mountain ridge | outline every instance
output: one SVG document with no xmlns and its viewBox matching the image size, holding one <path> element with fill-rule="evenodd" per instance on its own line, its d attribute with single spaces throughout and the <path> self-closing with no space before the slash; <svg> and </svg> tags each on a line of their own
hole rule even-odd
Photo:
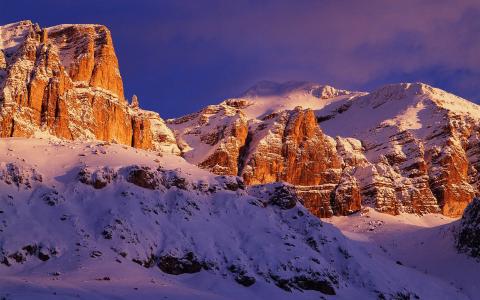
<svg viewBox="0 0 480 300">
<path fill-rule="evenodd" d="M 375 299 L 474 299 L 480 292 L 475 280 L 480 273 L 475 261 L 458 251 L 478 255 L 479 203 L 480 174 L 480 115 L 478 105 L 422 83 L 389 84 L 370 93 L 347 91 L 309 82 L 259 83 L 243 94 L 178 118 L 163 120 L 158 113 L 141 109 L 136 95 L 130 102 L 124 98 L 122 80 L 110 33 L 105 26 L 68 24 L 46 28 L 25 21 L 0 26 L 0 299 L 50 299 L 55 296 L 71 299 L 230 299 Z M 468 207 L 462 221 L 455 220 Z"/>
<path fill-rule="evenodd" d="M 122 81 L 110 33 L 106 27 L 99 25 L 60 25 L 42 29 L 28 20 L 1 26 L 2 46 L 1 53 L 6 59 L 0 73 L 0 137 L 52 135 L 71 140 L 102 140 L 155 151 L 174 153 L 183 156 L 189 162 L 218 174 L 241 176 L 249 185 L 286 181 L 297 186 L 307 205 L 321 217 L 356 212 L 364 205 L 370 205 L 383 212 L 394 214 L 402 212 L 425 213 L 440 211 L 446 215 L 459 216 L 478 191 L 480 160 L 476 148 L 479 143 L 480 111 L 478 105 L 423 83 L 403 83 L 386 85 L 370 93 L 348 91 L 314 83 L 289 81 L 282 83 L 263 81 L 246 90 L 240 98 L 231 98 L 183 117 L 164 121 L 157 113 L 139 109 L 137 99 L 130 104 L 124 98 Z"/>
</svg>

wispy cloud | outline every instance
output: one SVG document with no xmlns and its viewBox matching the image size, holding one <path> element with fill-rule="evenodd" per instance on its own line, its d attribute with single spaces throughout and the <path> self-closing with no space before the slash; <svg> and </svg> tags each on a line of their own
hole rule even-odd
<svg viewBox="0 0 480 300">
<path fill-rule="evenodd" d="M 367 0 L 309 1 L 305 0 L 287 1 L 280 0 L 270 1 L 135 1 L 135 6 L 129 1 L 118 0 L 112 3 L 50 1 L 50 5 L 43 3 L 26 15 L 21 3 L 11 4 L 12 13 L 44 23 L 83 22 L 104 23 L 111 27 L 121 62 L 127 93 L 138 93 L 147 105 L 160 111 L 185 112 L 185 106 L 177 106 L 180 102 L 194 109 L 217 100 L 221 97 L 235 95 L 259 79 L 289 80 L 293 79 L 317 81 L 345 88 L 367 90 L 391 81 L 424 81 L 475 100 L 480 100 L 476 87 L 480 85 L 480 2 L 476 0 L 405 0 L 399 1 Z M 0 20 L 9 19 L 0 15 Z"/>
</svg>

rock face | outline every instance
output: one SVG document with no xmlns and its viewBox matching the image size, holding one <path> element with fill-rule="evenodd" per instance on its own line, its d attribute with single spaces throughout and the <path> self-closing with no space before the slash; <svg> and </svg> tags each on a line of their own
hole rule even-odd
<svg viewBox="0 0 480 300">
<path fill-rule="evenodd" d="M 337 155 L 334 143 L 325 137 L 317 123 L 313 111 L 303 109 L 299 107 L 292 111 L 285 111 L 268 115 L 261 120 L 261 122 L 252 127 L 251 133 L 252 138 L 248 143 L 242 169 L 238 172 L 244 177 L 247 184 L 259 184 L 280 181 L 285 181 L 295 185 L 315 185 L 338 182 L 341 169 L 341 158 Z"/>
<path fill-rule="evenodd" d="M 248 109 L 252 102 L 239 99 L 230 99 L 218 105 L 212 105 L 197 113 L 173 120 L 168 120 L 168 124 L 176 134 L 185 158 L 190 162 L 220 175 L 237 175 L 243 177 L 246 184 L 251 185 L 270 183 L 281 181 L 293 184 L 297 194 L 302 200 L 307 208 L 319 217 L 327 217 L 336 214 L 349 214 L 360 209 L 359 191 L 356 179 L 343 172 L 343 162 L 341 157 L 337 154 L 334 141 L 323 134 L 317 123 L 313 110 L 305 110 L 299 107 L 293 109 L 267 115 L 260 119 L 248 121 L 243 109 Z"/>
<path fill-rule="evenodd" d="M 313 111 L 298 107 L 293 110 L 267 115 L 259 122 L 252 125 L 249 133 L 250 139 L 244 147 L 245 154 L 242 158 L 239 175 L 243 177 L 247 184 L 261 184 L 279 181 L 284 181 L 297 186 L 297 193 L 303 200 L 306 207 L 317 216 L 326 217 L 336 214 L 346 214 L 354 212 L 360 209 L 360 198 L 356 197 L 358 193 L 358 188 L 354 181 L 349 181 L 348 187 L 344 184 L 348 182 L 343 178 L 341 188 L 340 183 L 342 176 L 342 158 L 337 154 L 334 141 L 324 135 L 317 123 Z M 346 193 L 355 195 L 351 197 L 345 197 Z"/>
<path fill-rule="evenodd" d="M 69 140 L 90 139 L 110 141 L 138 148 L 184 155 L 187 161 L 217 174 L 241 176 L 248 186 L 282 181 L 292 184 L 305 205 L 318 216 L 327 217 L 336 214 L 348 214 L 359 210 L 362 205 L 368 205 L 388 214 L 441 212 L 449 216 L 459 216 L 474 196 L 480 196 L 480 106 L 422 83 L 389 85 L 370 93 L 343 91 L 329 86 L 302 82 L 273 83 L 261 82 L 247 91 L 239 98 L 229 99 L 217 105 L 211 105 L 196 113 L 164 122 L 157 113 L 140 109 L 137 96 L 133 97 L 130 106 L 125 99 L 118 63 L 109 29 L 99 25 L 65 25 L 43 28 L 29 21 L 0 26 L 0 137 L 27 137 L 46 134 Z"/>
<path fill-rule="evenodd" d="M 240 152 L 246 141 L 248 132 L 247 120 L 245 116 L 239 109 L 247 104 L 241 102 L 227 101 L 218 105 L 211 105 L 200 111 L 177 119 L 167 121 L 168 125 L 175 133 L 177 137 L 178 144 L 184 156 L 188 161 L 213 172 L 220 175 L 237 175 Z"/>
<path fill-rule="evenodd" d="M 0 27 L 1 40 L 0 51 L 0 137 L 14 137 L 31 136 L 43 132 L 67 139 L 96 139 L 116 142 L 138 148 L 160 150 L 165 146 L 175 153 L 179 151 L 170 145 L 173 138 L 170 131 L 156 113 L 142 111 L 137 107 L 130 107 L 124 97 L 123 86 L 110 32 L 106 27 L 99 25 L 61 25 L 43 29 L 28 20 Z M 158 128 L 163 125 L 163 134 Z"/>
<path fill-rule="evenodd" d="M 424 84 L 398 84 L 386 86 L 370 94 L 337 90 L 330 87 L 313 84 L 288 82 L 283 85 L 264 82 L 248 90 L 241 98 L 227 100 L 216 106 L 211 106 L 199 113 L 168 122 L 175 130 L 179 123 L 183 124 L 180 131 L 175 131 L 187 150 L 185 158 L 191 162 L 216 173 L 242 176 L 248 185 L 284 181 L 294 185 L 298 196 L 302 198 L 306 207 L 318 216 L 326 217 L 336 214 L 348 214 L 359 210 L 361 205 L 370 205 L 382 212 L 396 215 L 403 212 L 420 214 L 438 212 L 451 216 L 459 216 L 474 196 L 479 194 L 480 164 L 480 107 L 470 102 Z M 233 134 L 223 135 L 225 123 L 231 126 L 236 122 L 224 120 L 226 106 L 234 117 L 242 122 L 242 135 L 227 147 L 223 143 L 227 140 L 213 139 L 214 148 L 206 147 L 201 139 L 184 139 L 187 135 L 210 137 L 223 136 L 237 136 Z M 214 126 L 204 127 L 202 122 L 198 119 L 200 115 L 216 122 Z M 248 135 L 244 136 L 246 122 L 248 126 Z M 292 108 L 298 102 L 302 107 Z M 192 159 L 203 156 L 204 160 Z"/>
<path fill-rule="evenodd" d="M 480 258 L 480 198 L 475 198 L 466 208 L 461 220 L 460 229 L 457 238 L 457 247 L 460 251 L 465 252 L 474 257 Z"/>
<path fill-rule="evenodd" d="M 478 143 L 478 131 L 480 120 L 480 111 L 479 106 L 438 89 L 419 83 L 417 84 L 399 84 L 386 86 L 368 95 L 362 95 L 347 103 L 336 103 L 329 108 L 318 112 L 321 127 L 329 134 L 353 137 L 361 141 L 368 162 L 357 166 L 354 175 L 360 183 L 364 203 L 370 203 L 381 211 L 393 214 L 401 212 L 426 213 L 439 211 L 448 216 L 460 216 L 465 207 L 478 192 L 477 184 L 478 155 L 475 147 Z M 339 111 L 339 107 L 346 108 Z"/>
</svg>

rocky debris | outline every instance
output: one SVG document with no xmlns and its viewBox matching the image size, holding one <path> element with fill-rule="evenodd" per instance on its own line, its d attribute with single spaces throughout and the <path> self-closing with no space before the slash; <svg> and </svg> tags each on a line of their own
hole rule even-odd
<svg viewBox="0 0 480 300">
<path fill-rule="evenodd" d="M 47 205 L 51 206 L 55 206 L 65 202 L 65 197 L 56 190 L 55 189 L 51 189 L 41 194 L 41 198 Z"/>
<path fill-rule="evenodd" d="M 51 248 L 36 244 L 29 244 L 16 251 L 9 253 L 2 249 L 0 254 L 4 257 L 0 259 L 0 263 L 6 266 L 10 266 L 14 263 L 25 263 L 29 257 L 35 257 L 41 261 L 45 262 L 51 258 L 57 256 L 59 252 L 55 248 Z"/>
<path fill-rule="evenodd" d="M 182 190 L 189 190 L 192 185 L 189 181 L 178 172 L 172 171 L 167 171 L 160 169 L 158 169 L 161 179 L 162 184 L 168 189 L 169 188 L 175 187 Z"/>
<path fill-rule="evenodd" d="M 26 167 L 21 166 L 11 162 L 7 163 L 3 162 L 0 162 L 0 180 L 4 182 L 9 185 L 14 185 L 19 188 L 23 187 L 27 189 L 32 188 L 33 182 L 42 182 L 42 175 L 32 168 Z"/>
<path fill-rule="evenodd" d="M 302 200 L 302 199 L 298 197 L 294 186 L 283 182 L 278 182 L 274 183 L 268 184 L 250 186 L 248 189 L 248 194 L 260 200 L 261 206 L 271 205 L 276 206 L 283 210 L 286 210 L 294 208 L 298 202 Z"/>
<path fill-rule="evenodd" d="M 101 189 L 107 186 L 111 182 L 117 178 L 117 173 L 112 168 L 108 167 L 97 167 L 95 168 L 83 167 L 78 174 L 79 181 L 85 184 L 93 186 L 96 189 Z"/>
<path fill-rule="evenodd" d="M 90 257 L 93 258 L 97 258 L 102 256 L 104 254 L 100 251 L 98 250 L 94 250 L 90 252 Z"/>
<path fill-rule="evenodd" d="M 315 290 L 327 295 L 336 295 L 335 289 L 330 281 L 326 279 L 320 279 L 313 277 L 301 276 L 297 276 L 292 279 L 291 282 L 299 288 L 305 290 Z"/>
<path fill-rule="evenodd" d="M 277 275 L 269 274 L 277 286 L 289 292 L 293 289 L 306 290 L 315 290 L 327 295 L 334 295 L 336 294 L 335 290 L 331 281 L 338 283 L 338 281 L 335 276 L 330 275 L 328 276 L 323 276 L 318 273 L 307 273 L 309 274 L 298 276 L 294 276 L 291 278 L 283 278 Z"/>
<path fill-rule="evenodd" d="M 219 182 L 220 187 L 227 190 L 235 191 L 240 190 L 244 190 L 246 187 L 244 182 L 242 178 L 237 176 L 227 176 L 221 175 L 223 176 L 218 176 L 214 178 Z"/>
<path fill-rule="evenodd" d="M 95 139 L 115 142 L 135 147 L 162 151 L 166 148 L 172 152 L 180 153 L 172 134 L 158 115 L 129 106 L 123 95 L 123 85 L 110 32 L 104 25 L 61 25 L 42 29 L 28 20 L 0 27 L 0 32 L 6 43 L 16 45 L 7 49 L 0 49 L 0 137 L 29 137 L 40 131 L 45 131 L 57 137 L 68 139 Z"/>
<path fill-rule="evenodd" d="M 468 253 L 472 257 L 480 258 L 480 198 L 475 198 L 466 208 L 462 217 L 457 238 L 457 248 L 462 252 Z"/>
<path fill-rule="evenodd" d="M 237 274 L 235 278 L 235 281 L 240 284 L 246 287 L 248 287 L 254 284 L 255 284 L 256 280 L 255 277 L 249 276 L 245 274 Z"/>
<path fill-rule="evenodd" d="M 234 265 L 228 266 L 228 270 L 235 276 L 234 278 L 236 282 L 243 286 L 248 287 L 254 284 L 255 284 L 256 280 L 255 277 L 248 275 L 246 271 L 240 266 Z"/>
<path fill-rule="evenodd" d="M 296 206 L 296 203 L 300 200 L 298 196 L 297 196 L 293 187 L 283 184 L 282 184 L 275 187 L 272 194 L 269 199 L 269 204 L 277 206 L 281 208 L 282 209 L 290 209 Z"/>
<path fill-rule="evenodd" d="M 158 189 L 161 183 L 157 172 L 152 170 L 148 167 L 132 166 L 128 173 L 127 181 L 143 188 L 154 190 L 154 189 Z"/>
<path fill-rule="evenodd" d="M 178 257 L 171 255 L 164 255 L 159 257 L 158 262 L 158 266 L 163 272 L 174 275 L 178 275 L 186 273 L 196 273 L 201 271 L 202 265 L 195 256 L 193 252 L 187 252 L 183 257 Z"/>
<path fill-rule="evenodd" d="M 160 167 L 153 169 L 147 166 L 139 166 L 135 165 L 133 166 L 125 167 L 120 172 L 127 171 L 125 176 L 127 181 L 136 185 L 140 187 L 153 190 L 158 189 L 162 187 L 169 189 L 173 187 L 183 190 L 193 188 L 191 183 L 177 171 L 171 170 L 164 170 Z"/>
</svg>

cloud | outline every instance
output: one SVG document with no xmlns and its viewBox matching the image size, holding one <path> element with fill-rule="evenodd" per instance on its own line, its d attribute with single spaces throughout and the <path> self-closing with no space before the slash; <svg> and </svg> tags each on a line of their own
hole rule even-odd
<svg viewBox="0 0 480 300">
<path fill-rule="evenodd" d="M 236 95 L 259 79 L 285 80 L 307 80 L 325 83 L 348 89 L 367 90 L 392 81 L 422 81 L 431 83 L 465 97 L 480 100 L 476 87 L 480 85 L 479 67 L 480 61 L 480 2 L 476 0 L 364 0 L 311 1 L 307 0 L 225 1 L 221 0 L 189 1 L 135 1 L 117 0 L 114 5 L 89 1 L 45 1 L 37 7 L 31 5 L 31 15 L 25 12 L 25 5 L 17 1 L 9 7 L 10 16 L 24 16 L 42 23 L 87 22 L 104 23 L 111 28 L 119 57 L 127 93 L 137 93 L 148 108 L 170 112 L 175 116 L 185 112 L 185 106 L 193 110 L 224 97 Z"/>
</svg>

